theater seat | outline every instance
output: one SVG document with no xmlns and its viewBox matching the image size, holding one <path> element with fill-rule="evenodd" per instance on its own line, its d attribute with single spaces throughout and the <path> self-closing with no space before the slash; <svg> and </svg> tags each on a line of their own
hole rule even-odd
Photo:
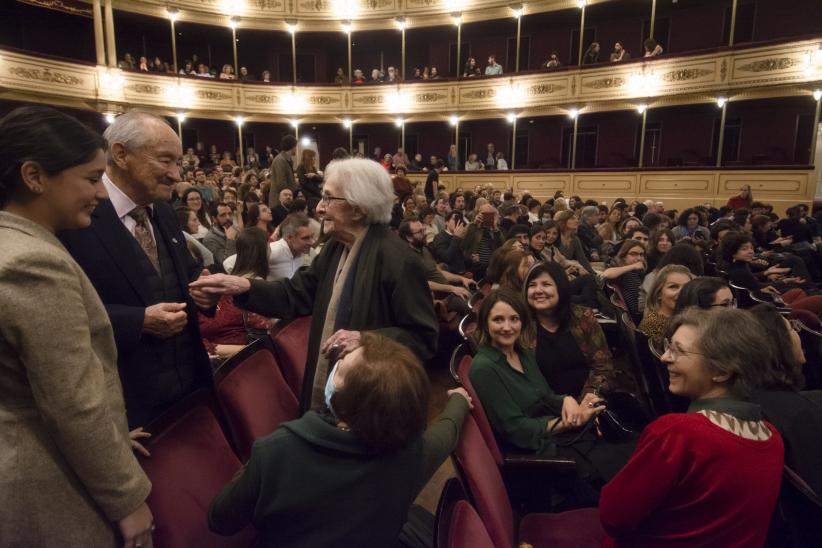
<svg viewBox="0 0 822 548">
<path fill-rule="evenodd" d="M 495 548 L 493 543 L 490 538 L 487 531 L 475 509 L 466 500 L 460 500 L 455 504 L 452 514 L 447 546 L 450 548 Z"/>
<path fill-rule="evenodd" d="M 163 548 L 241 548 L 255 546 L 257 532 L 250 526 L 229 538 L 211 533 L 207 525 L 207 510 L 214 497 L 242 466 L 225 437 L 208 398 L 202 394 L 197 394 L 179 405 L 147 428 L 153 435 L 146 445 L 152 457 L 139 457 L 140 463 L 152 483 L 152 490 L 147 500 L 155 520 L 154 545 Z"/>
<path fill-rule="evenodd" d="M 217 398 L 228 424 L 230 434 L 238 455 L 243 462 L 247 461 L 254 441 L 274 431 L 280 424 L 297 418 L 299 405 L 297 398 L 287 383 L 274 355 L 274 350 L 270 337 L 266 336 L 249 345 L 223 365 L 215 376 L 215 383 Z"/>
<path fill-rule="evenodd" d="M 458 462 L 480 518 L 496 548 L 514 548 L 515 542 L 531 544 L 535 548 L 579 548 L 600 546 L 604 535 L 596 508 L 588 508 L 553 514 L 539 513 L 524 515 L 518 532 L 514 528 L 514 516 L 500 472 L 490 451 L 484 441 L 476 422 L 472 416 L 467 416 L 456 451 Z"/>
<path fill-rule="evenodd" d="M 273 336 L 275 351 L 285 379 L 295 396 L 299 399 L 301 394 L 308 352 L 308 345 L 311 320 L 311 316 L 294 319 Z"/>
</svg>

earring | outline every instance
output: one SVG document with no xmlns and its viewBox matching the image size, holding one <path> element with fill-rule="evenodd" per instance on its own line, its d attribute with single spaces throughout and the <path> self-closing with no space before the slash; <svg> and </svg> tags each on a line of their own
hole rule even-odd
<svg viewBox="0 0 822 548">
<path fill-rule="evenodd" d="M 38 186 L 34 186 L 36 187 L 32 187 L 32 191 L 37 194 L 43 193 L 42 192 L 42 187 Z"/>
</svg>

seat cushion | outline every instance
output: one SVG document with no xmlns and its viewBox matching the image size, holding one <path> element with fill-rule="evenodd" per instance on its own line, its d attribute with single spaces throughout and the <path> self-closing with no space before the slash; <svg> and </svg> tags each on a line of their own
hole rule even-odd
<svg viewBox="0 0 822 548">
<path fill-rule="evenodd" d="M 518 537 L 520 543 L 530 544 L 535 548 L 576 548 L 599 547 L 605 537 L 605 533 L 601 526 L 597 508 L 585 508 L 559 513 L 536 513 L 525 516 L 521 522 Z"/>
<path fill-rule="evenodd" d="M 471 505 L 466 500 L 461 500 L 456 503 L 452 514 L 448 540 L 448 548 L 495 548 L 479 516 Z"/>
<path fill-rule="evenodd" d="M 311 320 L 313 319 L 309 316 L 293 320 L 280 330 L 273 338 L 278 360 L 283 372 L 286 381 L 298 399 L 300 398 L 303 386 L 303 381 L 308 353 L 308 345 Z"/>
</svg>

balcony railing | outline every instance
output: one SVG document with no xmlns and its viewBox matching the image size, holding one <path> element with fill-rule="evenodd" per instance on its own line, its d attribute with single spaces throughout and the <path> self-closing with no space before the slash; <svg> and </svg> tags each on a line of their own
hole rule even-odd
<svg viewBox="0 0 822 548">
<path fill-rule="evenodd" d="M 294 118 L 319 121 L 352 118 L 356 121 L 381 120 L 401 116 L 410 121 L 443 120 L 456 113 L 463 119 L 499 117 L 509 112 L 525 115 L 563 114 L 574 108 L 584 112 L 627 109 L 646 102 L 650 107 L 711 101 L 722 95 L 731 100 L 763 97 L 810 94 L 822 78 L 821 40 L 805 40 L 761 47 L 734 49 L 709 53 L 664 57 L 622 64 L 534 72 L 490 78 L 413 82 L 391 85 L 336 86 L 247 83 L 117 70 L 29 55 L 14 51 L 0 51 L 0 87 L 5 98 L 67 104 L 95 110 L 116 112 L 138 105 L 167 113 L 182 112 L 195 117 L 228 118 L 239 114 L 250 120 L 278 120 Z"/>
</svg>

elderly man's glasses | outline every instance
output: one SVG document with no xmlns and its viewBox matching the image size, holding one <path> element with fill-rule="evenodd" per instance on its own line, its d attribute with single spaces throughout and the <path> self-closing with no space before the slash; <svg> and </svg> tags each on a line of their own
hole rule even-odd
<svg viewBox="0 0 822 548">
<path fill-rule="evenodd" d="M 346 198 L 332 196 L 330 195 L 324 194 L 323 196 L 322 194 L 320 201 L 323 205 L 327 205 L 332 201 L 342 201 L 347 202 Z"/>
</svg>

